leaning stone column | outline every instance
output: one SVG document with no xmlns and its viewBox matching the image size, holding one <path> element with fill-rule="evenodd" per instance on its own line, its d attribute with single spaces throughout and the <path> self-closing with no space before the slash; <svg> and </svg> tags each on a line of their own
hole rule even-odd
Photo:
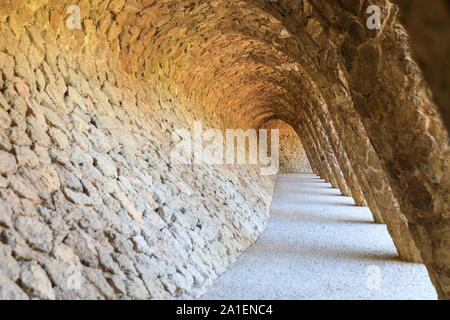
<svg viewBox="0 0 450 320">
<path fill-rule="evenodd" d="M 342 146 L 338 136 L 334 128 L 333 123 L 325 104 L 319 102 L 315 109 L 317 117 L 326 133 L 329 138 L 329 142 L 333 150 L 335 156 L 341 169 L 343 176 L 350 190 L 352 196 L 357 206 L 367 206 L 367 203 L 365 199 L 356 177 L 351 166 L 349 162 L 346 154 Z M 310 109 L 311 107 L 311 105 L 308 105 Z"/>
<path fill-rule="evenodd" d="M 329 142 L 326 134 L 320 122 L 315 114 L 308 109 L 310 108 L 306 105 L 304 109 L 306 116 L 310 119 L 312 123 L 313 133 L 316 137 L 318 142 L 325 154 L 330 165 L 331 169 L 342 195 L 346 196 L 350 196 L 350 191 L 347 186 L 343 175 Z"/>
<path fill-rule="evenodd" d="M 298 125 L 292 125 L 293 128 L 296 133 L 301 141 L 303 146 L 309 162 L 312 170 L 314 174 L 320 176 L 320 172 L 317 166 L 316 161 L 316 160 L 312 155 L 310 150 L 309 141 L 299 133 L 298 128 L 297 130 Z"/>
<path fill-rule="evenodd" d="M 303 117 L 306 129 L 313 142 L 313 145 L 319 158 L 318 158 L 324 169 L 328 177 L 328 181 L 332 186 L 334 188 L 340 188 L 335 178 L 335 176 L 331 168 L 328 158 L 326 157 L 326 153 L 317 137 L 313 128 L 314 126 L 310 120 L 306 117 L 305 113 Z"/>
<path fill-rule="evenodd" d="M 323 179 L 327 181 L 328 178 L 326 174 L 322 165 L 320 165 L 318 156 L 315 152 L 313 148 L 313 142 L 307 132 L 303 124 L 296 123 L 295 127 L 295 130 L 303 140 L 301 141 L 305 141 L 304 146 L 305 144 L 305 150 L 309 159 L 311 163 L 314 163 L 314 166 L 317 172 L 315 173 L 318 175 Z"/>
<path fill-rule="evenodd" d="M 318 148 L 317 143 L 314 139 L 309 128 L 309 124 L 302 118 L 302 122 L 299 126 L 302 136 L 305 136 L 310 142 L 310 148 L 312 152 L 314 158 L 318 160 L 316 162 L 318 167 L 321 171 L 321 176 L 325 181 L 330 183 L 333 187 L 337 185 L 335 181 L 333 176 L 331 175 L 331 171 L 326 160 L 326 159 L 320 149 Z"/>
<path fill-rule="evenodd" d="M 367 202 L 365 198 L 356 176 L 351 165 L 347 155 L 343 147 L 339 137 L 334 127 L 334 123 L 330 116 L 327 105 L 325 103 L 321 103 L 317 113 L 325 129 L 327 130 L 330 137 L 330 141 L 340 165 L 345 178 L 350 189 L 353 197 L 357 206 L 367 206 Z"/>
<path fill-rule="evenodd" d="M 408 224 L 403 214 L 400 210 L 380 161 L 368 138 L 361 121 L 345 88 L 336 84 L 333 86 L 328 86 L 321 90 L 322 95 L 325 100 L 330 116 L 343 147 L 350 161 L 354 172 L 376 222 L 385 222 L 401 259 L 408 261 L 412 261 L 417 262 L 421 261 L 421 256 L 413 240 L 409 231 Z M 334 78 L 336 74 L 340 74 L 340 65 L 337 61 L 336 73 L 326 74 L 329 78 L 330 83 L 339 83 L 339 79 Z M 329 56 L 329 62 L 338 57 L 336 53 Z"/>
<path fill-rule="evenodd" d="M 329 104 L 330 115 L 334 121 L 335 127 L 353 167 L 371 211 L 379 215 L 381 219 L 385 222 L 401 259 L 406 261 L 417 262 L 421 262 L 421 255 L 414 242 L 408 227 L 408 223 L 403 215 L 393 194 L 386 176 L 379 159 L 368 140 L 361 122 L 355 110 L 351 110 L 352 102 L 343 103 L 341 96 L 340 99 L 335 99 L 334 103 Z"/>
<path fill-rule="evenodd" d="M 376 192 L 376 188 L 384 184 L 382 181 L 384 174 L 378 167 L 376 171 L 379 175 L 380 182 L 370 183 L 366 175 L 369 169 L 369 161 L 371 162 L 372 170 L 377 166 L 377 161 L 376 154 L 371 153 L 374 152 L 358 118 L 354 111 L 348 110 L 351 106 L 351 104 L 344 106 L 336 102 L 334 106 L 332 101 L 329 105 L 328 103 L 330 114 L 335 124 L 337 132 L 352 166 L 354 172 L 357 178 L 362 191 L 376 223 L 385 223 L 383 210 L 379 207 L 379 203 L 386 203 L 385 199 L 379 199 L 381 194 Z M 345 113 L 341 119 L 338 112 Z"/>
<path fill-rule="evenodd" d="M 374 34 L 367 31 L 363 38 L 351 39 L 356 50 L 350 77 L 350 87 L 355 108 L 360 116 L 368 136 L 381 160 L 394 194 L 398 200 L 403 213 L 407 218 L 414 238 L 440 298 L 450 299 L 450 158 L 449 138 L 437 108 L 433 103 L 429 90 L 424 81 L 420 70 L 414 62 L 408 47 L 408 41 L 406 33 L 398 22 L 393 12 L 385 12 L 391 16 L 381 31 Z"/>
</svg>

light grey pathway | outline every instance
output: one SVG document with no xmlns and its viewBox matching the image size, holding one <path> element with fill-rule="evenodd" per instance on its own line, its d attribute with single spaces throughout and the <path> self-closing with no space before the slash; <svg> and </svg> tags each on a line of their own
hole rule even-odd
<svg viewBox="0 0 450 320">
<path fill-rule="evenodd" d="M 368 208 L 356 207 L 352 198 L 341 196 L 339 191 L 333 188 L 315 175 L 305 174 L 281 174 L 278 178 L 271 209 L 272 215 L 265 230 L 255 244 L 226 272 L 218 278 L 202 299 L 393 299 L 436 299 L 436 294 L 424 266 L 420 264 L 405 263 L 398 260 L 395 248 L 385 226 L 374 223 Z"/>
</svg>

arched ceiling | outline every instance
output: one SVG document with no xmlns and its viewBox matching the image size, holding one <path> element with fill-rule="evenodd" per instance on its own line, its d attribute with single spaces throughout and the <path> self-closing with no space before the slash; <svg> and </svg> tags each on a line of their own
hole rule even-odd
<svg viewBox="0 0 450 320">
<path fill-rule="evenodd" d="M 322 30 L 318 21 L 313 19 L 314 23 L 308 23 L 308 17 L 313 16 L 314 7 L 307 1 L 291 1 L 297 4 L 278 1 L 135 1 L 114 1 L 104 10 L 97 36 L 108 41 L 110 48 L 119 48 L 118 54 L 123 67 L 128 72 L 136 73 L 188 98 L 202 106 L 206 112 L 212 112 L 220 116 L 225 126 L 236 127 L 258 127 L 269 117 L 276 117 L 288 122 L 294 118 L 303 101 L 320 95 L 310 73 L 319 70 L 318 54 L 322 54 L 324 49 L 314 42 Z M 282 16 L 288 12 L 292 17 L 295 9 L 297 22 L 293 24 Z M 287 30 L 283 23 L 295 25 L 296 38 Z M 298 30 L 303 24 L 304 30 Z"/>
<path fill-rule="evenodd" d="M 218 115 L 224 126 L 239 127 L 259 127 L 264 121 L 266 115 L 274 115 L 287 122 L 294 118 L 305 100 L 315 106 L 314 100 L 330 87 L 329 77 L 339 82 L 339 60 L 336 56 L 336 43 L 342 42 L 342 28 L 352 30 L 354 41 L 359 41 L 366 35 L 354 16 L 363 15 L 361 8 L 362 1 L 268 0 L 197 0 L 193 1 L 171 0 L 164 1 L 150 0 L 100 0 L 62 1 L 52 0 L 45 3 L 35 3 L 36 14 L 49 15 L 50 26 L 57 32 L 58 47 L 65 47 L 106 60 L 112 59 L 127 76 L 133 75 L 141 77 L 172 93 L 177 93 L 197 104 L 206 112 Z M 82 29 L 77 31 L 67 30 L 64 23 L 59 23 L 67 17 L 67 6 L 77 4 L 81 8 Z M 23 9 L 20 4 L 12 3 L 4 8 L 6 14 Z M 381 6 L 389 2 L 379 0 Z M 22 22 L 26 28 L 26 20 Z"/>
</svg>

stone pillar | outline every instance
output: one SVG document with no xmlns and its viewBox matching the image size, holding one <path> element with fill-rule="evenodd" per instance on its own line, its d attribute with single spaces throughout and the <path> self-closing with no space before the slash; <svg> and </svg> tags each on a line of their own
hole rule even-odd
<svg viewBox="0 0 450 320">
<path fill-rule="evenodd" d="M 440 108 L 441 113 L 448 132 L 450 132 L 450 76 L 448 60 L 450 52 L 450 13 L 448 0 L 439 0 L 429 1 L 425 6 L 423 0 L 392 0 L 400 6 L 400 17 L 408 32 L 411 45 L 415 55 L 427 82 L 433 91 L 433 97 L 436 103 Z M 432 17 L 432 23 L 430 23 L 430 17 Z"/>
<path fill-rule="evenodd" d="M 305 120 L 304 125 L 312 141 L 317 154 L 318 154 L 318 158 L 324 169 L 326 173 L 325 173 L 328 178 L 328 182 L 330 183 L 333 188 L 340 188 L 337 182 L 334 174 L 331 168 L 328 157 L 327 158 L 326 153 L 321 144 L 314 130 L 314 126 L 310 119 L 306 117 L 306 114 L 304 114 L 303 119 Z"/>
<path fill-rule="evenodd" d="M 309 143 L 310 149 L 313 156 L 316 160 L 316 165 L 320 171 L 320 176 L 327 182 L 333 185 L 332 181 L 334 181 L 330 175 L 330 170 L 323 154 L 318 148 L 316 142 L 311 134 L 311 131 L 309 130 L 309 126 L 306 121 L 302 121 L 298 127 L 302 136 L 304 136 Z"/>
<path fill-rule="evenodd" d="M 344 103 L 345 98 L 339 97 L 329 104 L 330 115 L 333 120 L 336 129 L 351 163 L 372 213 L 378 219 L 386 224 L 401 259 L 406 261 L 417 262 L 421 262 L 421 256 L 411 236 L 407 222 L 397 203 L 379 159 L 370 143 L 360 120 L 352 106 L 351 100 Z"/>
<path fill-rule="evenodd" d="M 327 159 L 338 186 L 340 190 L 342 195 L 346 196 L 350 196 L 350 191 L 347 186 L 343 175 L 335 156 L 332 148 L 330 145 L 329 140 L 316 114 L 312 112 L 307 105 L 304 108 L 307 117 L 312 121 L 312 127 L 318 141 Z"/>
<path fill-rule="evenodd" d="M 364 197 L 363 193 L 356 177 L 354 173 L 345 151 L 342 146 L 341 142 L 334 128 L 333 122 L 329 114 L 326 104 L 321 103 L 314 109 L 325 131 L 329 138 L 330 143 L 333 149 L 335 155 L 351 193 L 356 205 L 359 206 L 367 206 L 367 203 Z"/>
<path fill-rule="evenodd" d="M 318 160 L 319 160 L 312 147 L 313 142 L 310 139 L 309 135 L 305 132 L 305 129 L 301 124 L 297 123 L 293 126 L 297 133 L 301 138 L 302 141 L 304 141 L 303 145 L 304 145 L 306 153 L 313 169 L 314 173 L 319 176 L 323 179 L 326 180 L 324 171 L 323 170 L 322 166 L 320 166 Z"/>
<path fill-rule="evenodd" d="M 361 118 L 369 138 L 381 160 L 394 194 L 398 200 L 400 207 L 407 218 L 414 238 L 440 298 L 450 298 L 450 214 L 450 171 L 449 138 L 437 108 L 432 102 L 429 90 L 426 86 L 420 71 L 411 56 L 407 44 L 406 33 L 393 18 L 391 25 L 386 25 L 376 37 L 369 33 L 364 43 L 358 42 L 350 77 L 350 88 L 355 107 Z"/>
<path fill-rule="evenodd" d="M 320 176 L 320 171 L 316 163 L 317 158 L 316 160 L 312 155 L 312 154 L 310 150 L 310 142 L 302 135 L 298 129 L 298 125 L 292 125 L 292 126 L 302 142 L 302 144 L 304 148 L 306 154 L 312 170 L 314 174 Z"/>
</svg>

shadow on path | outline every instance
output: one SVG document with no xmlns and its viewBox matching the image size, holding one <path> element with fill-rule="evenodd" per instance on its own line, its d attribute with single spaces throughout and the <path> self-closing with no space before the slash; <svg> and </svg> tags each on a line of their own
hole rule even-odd
<svg viewBox="0 0 450 320">
<path fill-rule="evenodd" d="M 272 215 L 265 230 L 254 245 L 242 255 L 232 267 L 217 279 L 214 284 L 201 299 L 221 299 L 228 300 L 251 299 L 436 299 L 436 294 L 424 265 L 399 261 L 395 247 L 384 225 L 374 223 L 370 210 L 366 207 L 356 207 L 352 198 L 343 196 L 335 189 L 318 177 L 310 174 L 282 174 L 278 176 L 271 209 Z M 379 288 L 369 289 L 368 282 L 374 267 L 379 271 Z"/>
</svg>

